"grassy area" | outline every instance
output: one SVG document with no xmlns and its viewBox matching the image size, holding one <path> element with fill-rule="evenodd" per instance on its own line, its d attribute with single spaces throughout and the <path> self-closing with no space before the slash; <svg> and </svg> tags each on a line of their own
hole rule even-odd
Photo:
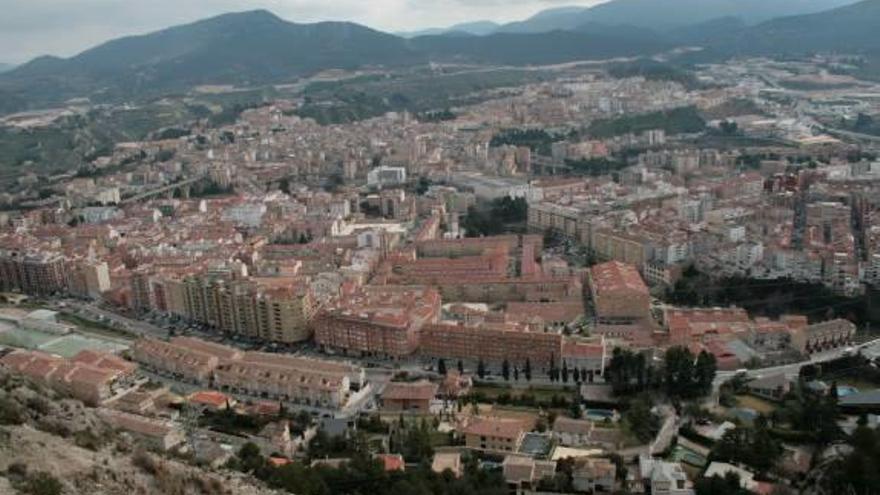
<svg viewBox="0 0 880 495">
<path fill-rule="evenodd" d="M 771 402 L 759 398 L 751 395 L 743 394 L 745 395 L 737 395 L 736 398 L 738 403 L 738 407 L 752 409 L 759 413 L 767 415 L 771 413 L 777 406 Z"/>
<path fill-rule="evenodd" d="M 500 385 L 479 384 L 474 386 L 472 390 L 473 394 L 482 394 L 488 399 L 494 399 L 503 394 L 507 394 L 512 397 L 521 397 L 525 395 L 530 395 L 539 401 L 546 401 L 550 400 L 555 396 L 570 399 L 575 396 L 575 391 L 573 387 L 564 389 L 540 387 L 516 388 Z"/>
<path fill-rule="evenodd" d="M 73 314 L 65 313 L 61 313 L 57 316 L 59 320 L 75 325 L 81 333 L 88 334 L 92 334 L 100 337 L 104 337 L 127 342 L 134 340 L 130 335 L 103 323 L 88 320 Z"/>
</svg>

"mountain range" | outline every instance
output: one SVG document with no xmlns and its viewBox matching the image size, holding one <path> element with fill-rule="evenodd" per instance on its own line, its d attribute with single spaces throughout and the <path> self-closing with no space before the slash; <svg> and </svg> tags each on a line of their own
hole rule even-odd
<svg viewBox="0 0 880 495">
<path fill-rule="evenodd" d="M 858 0 L 614 0 L 590 7 L 567 6 L 544 10 L 525 20 L 500 25 L 490 21 L 481 21 L 399 34 L 410 38 L 423 35 L 452 34 L 458 32 L 480 35 L 502 32 L 513 33 L 539 33 L 557 30 L 574 30 L 587 24 L 602 24 L 610 26 L 634 26 L 662 32 L 724 18 L 736 18 L 748 26 L 780 17 L 817 13 L 854 3 Z"/>
<path fill-rule="evenodd" d="M 98 101 L 115 101 L 180 92 L 201 84 L 259 85 L 281 82 L 333 68 L 350 69 L 376 67 L 395 68 L 439 62 L 539 65 L 590 59 L 653 55 L 685 44 L 702 46 L 718 57 L 742 54 L 803 53 L 826 50 L 880 56 L 880 39 L 874 34 L 880 23 L 880 0 L 710 0 L 615 0 L 590 8 L 551 9 L 520 23 L 499 26 L 481 22 L 453 26 L 451 30 L 405 38 L 348 22 L 291 23 L 263 10 L 224 15 L 144 35 L 115 39 L 70 58 L 41 57 L 0 75 L 0 112 L 4 113 L 56 104 L 72 97 L 86 96 Z"/>
</svg>

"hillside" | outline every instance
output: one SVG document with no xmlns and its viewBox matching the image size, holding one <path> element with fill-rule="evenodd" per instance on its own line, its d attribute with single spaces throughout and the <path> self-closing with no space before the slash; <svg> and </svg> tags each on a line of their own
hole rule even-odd
<svg viewBox="0 0 880 495">
<path fill-rule="evenodd" d="M 543 11 L 524 21 L 507 24 L 499 28 L 500 32 L 545 32 L 558 29 L 569 30 L 588 23 L 605 24 L 610 26 L 627 25 L 664 31 L 702 23 L 724 17 L 735 17 L 750 25 L 779 17 L 820 12 L 852 3 L 856 0 L 643 0 L 613 0 L 590 8 L 560 8 Z"/>
<path fill-rule="evenodd" d="M 877 35 L 877 29 L 880 24 L 880 0 L 865 0 L 858 3 L 821 13 L 775 19 L 740 32 L 728 48 L 739 52 L 762 53 L 803 53 L 817 51 L 835 51 L 873 55 L 880 55 L 880 39 Z M 717 43 L 719 49 L 725 49 L 724 43 Z"/>
<path fill-rule="evenodd" d="M 603 59 L 626 56 L 657 53 L 669 48 L 670 46 L 651 39 L 630 38 L 605 34 L 596 34 L 571 31 L 556 31 L 548 33 L 532 34 L 498 33 L 486 36 L 429 36 L 412 39 L 410 45 L 433 60 L 520 65 L 554 64 L 587 59 Z"/>
<path fill-rule="evenodd" d="M 432 28 L 416 31 L 399 32 L 394 34 L 406 38 L 412 38 L 424 36 L 451 34 L 461 33 L 481 36 L 490 34 L 496 31 L 501 25 L 491 21 L 473 21 L 454 25 L 444 28 Z"/>
<path fill-rule="evenodd" d="M 285 21 L 266 11 L 255 11 L 221 16 L 145 35 L 112 40 L 69 59 L 42 57 L 0 76 L 0 93 L 23 94 L 32 107 L 75 96 L 98 96 L 104 99 L 135 97 L 178 90 L 201 84 L 216 83 L 244 85 L 280 81 L 330 68 L 352 69 L 365 66 L 396 66 L 422 62 L 421 58 L 407 47 L 403 39 L 351 23 L 328 22 L 313 24 L 296 24 Z"/>
</svg>

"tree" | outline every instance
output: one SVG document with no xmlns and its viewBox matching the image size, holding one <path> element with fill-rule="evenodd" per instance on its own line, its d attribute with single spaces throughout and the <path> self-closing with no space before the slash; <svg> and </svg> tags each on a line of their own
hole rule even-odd
<svg viewBox="0 0 880 495">
<path fill-rule="evenodd" d="M 247 442 L 239 449 L 237 456 L 240 464 L 241 471 L 246 472 L 255 472 L 264 466 L 265 461 L 258 446 L 252 442 Z"/>
<path fill-rule="evenodd" d="M 700 391 L 700 395 L 706 395 L 711 392 L 717 369 L 717 361 L 714 355 L 703 350 L 698 356 L 695 366 L 695 379 Z"/>
<path fill-rule="evenodd" d="M 477 373 L 478 377 L 482 379 L 485 378 L 486 372 L 485 365 L 481 357 L 478 362 L 477 369 Z"/>
<path fill-rule="evenodd" d="M 502 375 L 505 381 L 509 381 L 510 375 L 510 365 L 507 359 L 504 359 L 503 363 L 502 364 Z"/>
<path fill-rule="evenodd" d="M 664 360 L 664 380 L 667 394 L 672 397 L 681 398 L 688 398 L 693 397 L 700 392 L 694 389 L 696 384 L 695 377 L 695 358 L 693 354 L 690 350 L 682 346 L 678 346 L 667 349 Z"/>
<path fill-rule="evenodd" d="M 462 360 L 459 359 L 457 363 L 457 367 L 459 374 L 464 374 L 464 366 Z"/>
<path fill-rule="evenodd" d="M 782 454 L 781 444 L 770 434 L 766 427 L 766 420 L 755 420 L 755 426 L 751 428 L 745 427 L 738 427 L 726 432 L 716 444 L 712 451 L 712 458 L 722 461 L 743 463 L 757 470 L 761 473 L 766 473 L 774 466 Z"/>
<path fill-rule="evenodd" d="M 644 398 L 638 398 L 631 401 L 623 417 L 626 426 L 640 442 L 647 443 L 651 441 L 660 429 L 660 420 L 651 410 L 650 402 Z"/>
<path fill-rule="evenodd" d="M 25 481 L 19 487 L 22 493 L 33 495 L 61 495 L 63 491 L 63 485 L 57 478 L 46 472 L 41 471 L 28 475 Z"/>
<path fill-rule="evenodd" d="M 527 381 L 531 381 L 532 374 L 532 370 L 531 363 L 529 358 L 527 358 L 525 363 L 524 370 L 524 376 L 526 380 Z"/>
<path fill-rule="evenodd" d="M 445 376 L 447 373 L 447 371 L 445 359 L 440 358 L 438 362 L 438 367 L 437 369 L 438 373 Z"/>
<path fill-rule="evenodd" d="M 752 492 L 741 488 L 739 475 L 733 472 L 729 472 L 723 477 L 717 475 L 707 478 L 702 478 L 697 481 L 694 486 L 696 495 L 748 495 Z"/>
<path fill-rule="evenodd" d="M 571 416 L 575 419 L 579 419 L 583 416 L 583 412 L 580 404 L 578 400 L 573 400 L 571 405 L 570 412 Z"/>
<path fill-rule="evenodd" d="M 514 380 L 517 381 L 519 380 L 520 373 L 518 367 L 514 367 L 513 370 L 513 372 Z"/>
<path fill-rule="evenodd" d="M 561 378 L 563 383 L 568 383 L 569 379 L 569 370 L 568 368 L 567 363 L 564 359 L 561 374 Z"/>
</svg>

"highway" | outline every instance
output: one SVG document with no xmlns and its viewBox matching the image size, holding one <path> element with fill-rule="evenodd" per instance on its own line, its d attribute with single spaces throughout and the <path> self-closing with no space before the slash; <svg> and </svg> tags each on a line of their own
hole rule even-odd
<svg viewBox="0 0 880 495">
<path fill-rule="evenodd" d="M 830 361 L 844 356 L 848 349 L 865 352 L 872 356 L 880 356 L 880 339 L 876 339 L 862 344 L 837 349 L 812 355 L 810 359 L 806 361 L 778 366 L 747 370 L 745 374 L 746 378 L 759 378 L 783 373 L 790 378 L 796 378 L 803 367 L 810 364 L 815 364 Z M 719 371 L 716 376 L 713 384 L 716 390 L 725 382 L 734 377 L 738 373 L 735 371 Z"/>
<path fill-rule="evenodd" d="M 58 311 L 72 313 L 82 318 L 106 324 L 124 333 L 142 337 L 146 336 L 167 339 L 169 335 L 167 330 L 144 321 L 132 319 L 111 311 L 105 310 L 95 304 L 69 299 L 62 302 L 48 302 L 49 306 Z"/>
</svg>

